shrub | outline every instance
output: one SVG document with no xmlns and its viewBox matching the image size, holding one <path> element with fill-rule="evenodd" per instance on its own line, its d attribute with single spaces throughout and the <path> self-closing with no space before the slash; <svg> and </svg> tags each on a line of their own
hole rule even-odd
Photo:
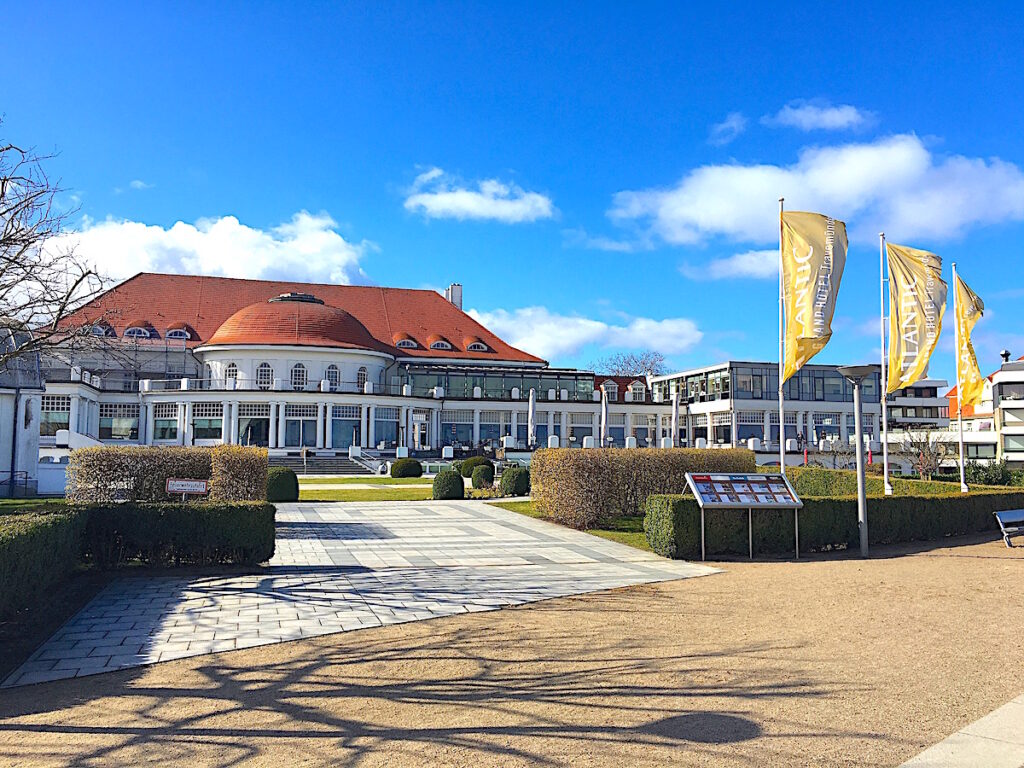
<svg viewBox="0 0 1024 768">
<path fill-rule="evenodd" d="M 524 496 L 530 494 L 530 470 L 524 467 L 511 467 L 504 470 L 501 476 L 500 483 L 500 489 L 503 495 L 508 496 Z"/>
<path fill-rule="evenodd" d="M 76 503 L 105 502 L 118 500 L 137 501 L 166 501 L 174 499 L 166 493 L 166 479 L 175 477 L 191 479 L 210 480 L 212 468 L 212 449 L 205 447 L 184 447 L 168 446 L 131 447 L 103 446 L 78 449 L 71 452 L 67 473 L 67 498 Z"/>
<path fill-rule="evenodd" d="M 531 491 L 536 507 L 543 515 L 563 524 L 582 529 L 592 527 L 598 519 L 615 515 L 642 515 L 647 498 L 652 494 L 681 493 L 686 489 L 685 473 L 690 472 L 752 472 L 756 470 L 754 453 L 744 449 L 542 449 L 534 453 L 531 463 Z"/>
<path fill-rule="evenodd" d="M 450 469 L 460 474 L 461 476 L 461 470 L 462 460 L 453 460 L 450 466 Z"/>
<path fill-rule="evenodd" d="M 268 476 L 268 455 L 266 449 L 233 445 L 221 445 L 213 448 L 211 452 L 211 482 L 209 499 L 221 501 L 262 501 L 267 498 Z"/>
<path fill-rule="evenodd" d="M 73 570 L 78 565 L 86 516 L 75 508 L 60 507 L 52 509 L 0 514 L 0 619 L 28 606 Z"/>
<path fill-rule="evenodd" d="M 270 467 L 267 474 L 266 493 L 266 500 L 272 502 L 293 502 L 299 500 L 299 483 L 295 472 L 288 467 Z"/>
<path fill-rule="evenodd" d="M 857 495 L 856 471 L 852 470 L 840 470 L 806 467 L 795 467 L 786 469 L 788 478 L 799 496 L 826 497 Z M 959 494 L 959 482 L 927 481 L 890 476 L 890 481 L 895 496 Z M 884 495 L 884 480 L 882 476 L 869 475 L 865 479 L 866 495 Z"/>
<path fill-rule="evenodd" d="M 472 477 L 472 487 L 475 489 L 491 488 L 493 486 L 495 471 L 493 465 L 485 464 L 481 464 L 473 468 Z"/>
<path fill-rule="evenodd" d="M 432 499 L 463 499 L 465 494 L 464 482 L 461 475 L 451 470 L 443 470 L 436 475 L 433 481 L 432 494 Z"/>
<path fill-rule="evenodd" d="M 421 477 L 423 473 L 423 468 L 421 463 L 417 460 L 412 458 L 405 457 L 398 459 L 392 463 L 390 472 L 391 478 L 414 478 Z"/>
<path fill-rule="evenodd" d="M 945 537 L 996 529 L 993 511 L 1024 507 L 1024 492 L 984 489 L 966 494 L 874 496 L 868 500 L 868 527 L 870 543 L 875 545 L 939 539 Z M 648 541 L 655 553 L 674 558 L 700 557 L 700 510 L 694 498 L 680 495 L 654 495 L 648 501 L 644 527 Z M 841 496 L 833 498 L 806 497 L 799 516 L 801 552 L 820 551 L 856 546 L 859 540 L 856 496 Z M 747 516 L 745 510 L 707 510 L 705 514 L 705 539 L 707 554 L 748 554 Z M 755 510 L 753 517 L 754 552 L 791 555 L 794 545 L 794 516 L 792 510 Z"/>
<path fill-rule="evenodd" d="M 489 458 L 482 456 L 472 456 L 462 461 L 458 470 L 464 478 L 471 478 L 474 469 L 478 466 L 487 465 L 493 468 L 494 464 Z"/>
<path fill-rule="evenodd" d="M 251 565 L 269 560 L 274 553 L 275 533 L 274 523 L 275 509 L 272 504 L 252 502 L 218 503 L 203 502 L 199 503 L 130 503 L 88 506 L 82 509 L 86 516 L 84 554 L 102 567 L 114 567 L 137 560 L 147 564 L 201 565 L 229 563 Z"/>
</svg>

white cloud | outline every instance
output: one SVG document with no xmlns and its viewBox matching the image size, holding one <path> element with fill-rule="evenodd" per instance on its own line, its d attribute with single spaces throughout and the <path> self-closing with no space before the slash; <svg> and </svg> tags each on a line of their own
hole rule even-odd
<svg viewBox="0 0 1024 768">
<path fill-rule="evenodd" d="M 552 218 L 556 213 L 551 197 L 535 192 L 526 191 L 512 182 L 503 182 L 496 179 L 487 179 L 476 182 L 475 189 L 459 182 L 439 168 L 432 168 L 417 176 L 403 205 L 408 211 L 421 213 L 429 218 L 492 220 L 508 223 L 520 223 Z"/>
<path fill-rule="evenodd" d="M 631 253 L 652 248 L 650 243 L 642 240 L 619 240 L 603 236 L 591 236 L 583 228 L 563 230 L 563 242 L 566 247 L 580 247 L 588 249 L 620 253 Z"/>
<path fill-rule="evenodd" d="M 875 122 L 875 114 L 859 109 L 851 105 L 833 105 L 821 102 L 794 101 L 788 104 L 775 114 L 762 117 L 761 121 L 763 125 L 792 127 L 803 131 L 824 130 L 845 130 L 865 127 Z"/>
<path fill-rule="evenodd" d="M 154 185 L 139 179 L 136 179 L 131 181 L 129 185 L 131 189 L 136 190 L 144 190 L 152 188 Z"/>
<path fill-rule="evenodd" d="M 761 279 L 778 277 L 779 254 L 777 249 L 748 251 L 724 258 L 715 259 L 703 265 L 684 264 L 679 270 L 687 277 L 698 280 L 713 280 L 739 278 L 750 278 Z"/>
<path fill-rule="evenodd" d="M 337 224 L 330 216 L 302 211 L 283 224 L 265 230 L 243 225 L 233 216 L 200 219 L 194 224 L 178 222 L 169 228 L 126 220 L 84 221 L 80 230 L 62 236 L 66 245 L 74 245 L 79 256 L 96 265 L 102 274 L 118 279 L 143 271 L 215 275 L 235 277 L 296 280 L 345 284 L 366 281 L 359 264 L 361 257 L 375 246 L 367 241 L 351 244 L 336 231 Z"/>
<path fill-rule="evenodd" d="M 708 140 L 709 143 L 716 146 L 723 146 L 731 142 L 741 134 L 746 128 L 748 120 L 741 112 L 732 112 L 727 115 L 724 121 L 713 125 L 710 132 Z"/>
<path fill-rule="evenodd" d="M 685 318 L 671 318 L 660 320 L 645 318 L 631 318 L 625 324 L 617 325 L 576 315 L 564 315 L 552 312 L 545 307 L 535 306 L 510 310 L 499 309 L 487 312 L 472 309 L 468 312 L 476 320 L 516 347 L 550 360 L 573 354 L 589 345 L 613 348 L 653 348 L 670 355 L 688 351 L 701 341 L 703 334 L 692 320 Z"/>
<path fill-rule="evenodd" d="M 701 166 L 689 172 L 672 188 L 618 192 L 608 213 L 613 221 L 640 227 L 645 233 L 671 244 L 696 244 L 716 236 L 749 243 L 767 243 L 778 239 L 778 197 L 785 196 L 787 209 L 821 211 L 846 221 L 853 238 L 874 238 L 881 229 L 903 242 L 912 238 L 944 239 L 957 237 L 973 226 L 1024 219 L 1024 174 L 1017 165 L 999 159 L 933 155 L 917 136 L 903 133 L 869 142 L 807 148 L 800 152 L 797 162 L 789 166 L 728 164 Z"/>
</svg>

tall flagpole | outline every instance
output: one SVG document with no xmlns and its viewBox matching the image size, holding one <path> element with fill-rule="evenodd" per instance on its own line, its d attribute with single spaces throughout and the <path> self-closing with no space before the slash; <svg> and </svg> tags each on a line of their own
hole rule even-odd
<svg viewBox="0 0 1024 768">
<path fill-rule="evenodd" d="M 783 385 L 784 365 L 784 324 L 785 320 L 784 309 L 783 249 L 783 222 L 784 198 L 780 196 L 779 201 L 779 363 L 778 380 L 779 386 L 778 391 L 779 413 L 780 471 L 784 477 L 786 472 L 785 426 Z"/>
<path fill-rule="evenodd" d="M 884 492 L 886 496 L 893 495 L 893 490 L 889 477 L 888 427 L 887 410 L 887 401 L 888 381 L 886 335 L 885 268 L 885 233 L 879 233 L 880 241 L 880 286 L 881 308 L 880 322 L 881 330 L 881 395 L 882 441 L 884 484 Z M 892 290 L 890 283 L 890 295 Z"/>
<path fill-rule="evenodd" d="M 959 461 L 960 489 L 962 493 L 967 493 L 969 490 L 965 478 L 963 422 L 962 423 L 963 400 L 963 393 L 960 372 L 961 351 L 960 326 L 960 316 L 958 302 L 958 290 L 956 266 L 955 261 L 952 265 L 953 299 L 955 335 L 957 390 L 957 409 L 959 437 Z"/>
</svg>

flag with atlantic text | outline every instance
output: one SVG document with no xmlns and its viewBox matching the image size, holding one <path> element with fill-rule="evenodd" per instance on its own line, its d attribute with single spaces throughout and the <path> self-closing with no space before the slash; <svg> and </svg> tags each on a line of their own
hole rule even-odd
<svg viewBox="0 0 1024 768">
<path fill-rule="evenodd" d="M 790 378 L 828 343 L 832 333 L 831 324 L 846 258 L 848 242 L 844 222 L 820 214 L 807 212 L 784 212 L 782 216 L 781 251 L 785 324 L 785 352 L 783 382 Z"/>
<path fill-rule="evenodd" d="M 955 287 L 957 335 L 958 397 L 959 407 L 977 405 L 981 402 L 985 383 L 980 371 L 971 339 L 971 335 L 973 328 L 984 312 L 984 303 L 966 284 L 957 274 Z"/>
<path fill-rule="evenodd" d="M 947 296 L 947 285 L 941 278 L 942 263 L 940 257 L 927 251 L 887 243 L 886 248 L 889 271 L 889 303 L 890 307 L 888 377 L 887 393 L 910 386 L 927 374 L 928 364 L 939 339 Z"/>
</svg>

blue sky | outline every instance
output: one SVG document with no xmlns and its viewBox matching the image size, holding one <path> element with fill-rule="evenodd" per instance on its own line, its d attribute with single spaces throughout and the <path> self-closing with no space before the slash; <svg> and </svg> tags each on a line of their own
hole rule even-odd
<svg viewBox="0 0 1024 768">
<path fill-rule="evenodd" d="M 429 4 L 225 3 L 127 4 L 39 3 L 8 23 L 4 59 L 24 64 L 0 84 L 3 138 L 59 154 L 50 167 L 66 189 L 81 250 L 116 277 L 147 269 L 440 288 L 455 280 L 465 284 L 465 304 L 500 334 L 557 364 L 582 366 L 619 348 L 660 348 L 678 368 L 726 358 L 773 359 L 777 356 L 777 289 L 769 252 L 777 247 L 777 198 L 846 220 L 852 241 L 831 342 L 818 361 L 847 362 L 877 359 L 878 231 L 885 228 L 892 241 L 933 250 L 958 267 L 990 310 L 975 332 L 982 370 L 996 368 L 1000 347 L 1023 355 L 1024 236 L 1024 28 L 1014 4 L 887 3 L 827 12 L 773 3 L 705 4 Z M 952 377 L 952 325 L 948 322 L 931 373 Z"/>
</svg>

